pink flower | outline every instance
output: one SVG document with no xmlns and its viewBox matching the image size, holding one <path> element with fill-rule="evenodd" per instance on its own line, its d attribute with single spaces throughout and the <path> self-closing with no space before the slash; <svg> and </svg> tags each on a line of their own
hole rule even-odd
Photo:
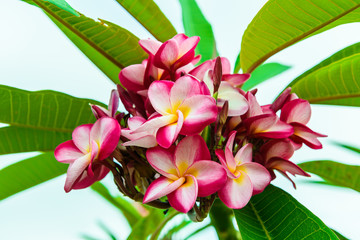
<svg viewBox="0 0 360 240">
<path fill-rule="evenodd" d="M 184 34 L 178 34 L 162 44 L 160 42 L 153 40 L 140 40 L 139 42 L 141 46 L 149 55 L 154 57 L 154 65 L 159 68 L 161 68 L 173 73 L 179 68 L 188 64 L 194 59 L 195 55 L 195 49 L 200 39 L 198 36 L 188 37 Z"/>
<path fill-rule="evenodd" d="M 105 116 L 120 120 L 121 116 L 121 114 L 116 115 L 118 109 L 119 103 L 119 94 L 117 90 L 112 90 L 109 102 L 108 109 L 106 109 L 103 107 L 96 105 L 90 104 L 92 112 L 94 112 L 93 113 L 97 120 L 98 119 Z"/>
<path fill-rule="evenodd" d="M 116 120 L 108 117 L 102 117 L 93 124 L 87 124 L 79 126 L 72 132 L 72 139 L 61 144 L 55 149 L 55 158 L 60 162 L 70 164 L 67 172 L 67 176 L 64 189 L 67 193 L 73 189 L 80 189 L 85 188 L 91 185 L 95 182 L 105 177 L 109 170 L 99 162 L 110 156 L 116 147 L 118 143 L 120 135 L 120 126 Z"/>
<path fill-rule="evenodd" d="M 152 83 L 149 89 L 148 93 L 151 104 L 156 111 L 155 115 L 138 128 L 133 133 L 137 133 L 146 131 L 150 134 L 157 129 L 156 139 L 159 145 L 165 148 L 169 148 L 175 141 L 179 134 L 188 135 L 195 135 L 199 133 L 208 125 L 215 121 L 217 116 L 217 109 L 215 99 L 210 96 L 202 94 L 200 83 L 194 78 L 190 76 L 183 76 L 176 81 L 175 83 L 170 81 L 157 81 Z"/>
<path fill-rule="evenodd" d="M 290 137 L 294 144 L 297 149 L 300 148 L 302 143 L 305 144 L 311 148 L 316 149 L 321 149 L 322 145 L 316 137 L 324 137 L 328 136 L 313 131 L 305 125 L 309 122 L 311 115 L 311 108 L 309 102 L 305 100 L 301 99 L 294 99 L 284 104 L 281 110 L 281 114 L 280 119 L 285 122 L 291 125 L 294 129 L 294 133 Z"/>
<path fill-rule="evenodd" d="M 237 209 L 244 207 L 249 201 L 252 195 L 262 192 L 270 182 L 271 178 L 269 172 L 261 165 L 252 161 L 252 144 L 247 144 L 238 151 L 234 158 L 232 150 L 236 133 L 234 130 L 231 134 L 228 140 L 224 151 L 220 149 L 216 150 L 216 154 L 227 173 L 227 180 L 224 186 L 218 192 L 218 196 L 223 203 L 230 208 Z"/>
<path fill-rule="evenodd" d="M 133 117 L 128 119 L 128 124 L 129 128 L 121 130 L 121 135 L 129 139 L 131 141 L 128 141 L 122 144 L 124 146 L 136 146 L 140 147 L 149 148 L 157 146 L 156 135 L 156 129 L 153 131 L 147 132 L 131 133 L 138 128 L 147 120 L 139 116 L 138 116 Z"/>
<path fill-rule="evenodd" d="M 212 194 L 219 190 L 226 180 L 226 173 L 219 163 L 211 161 L 210 154 L 205 142 L 200 135 L 185 137 L 176 147 L 175 152 L 169 149 L 164 149 L 160 147 L 156 147 L 148 150 L 146 154 L 148 160 L 151 165 L 161 176 L 151 183 L 146 192 L 143 201 L 145 203 L 155 200 L 164 196 L 167 196 L 169 202 L 172 207 L 178 211 L 185 213 L 191 209 L 195 203 L 197 197 L 204 197 Z"/>
</svg>

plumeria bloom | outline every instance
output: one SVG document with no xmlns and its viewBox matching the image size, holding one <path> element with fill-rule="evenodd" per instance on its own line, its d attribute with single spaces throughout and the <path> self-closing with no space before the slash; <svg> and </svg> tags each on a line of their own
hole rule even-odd
<svg viewBox="0 0 360 240">
<path fill-rule="evenodd" d="M 154 58 L 154 65 L 159 68 L 164 69 L 170 72 L 174 73 L 179 68 L 186 65 L 191 62 L 192 62 L 195 56 L 195 49 L 200 39 L 198 36 L 188 37 L 184 34 L 178 34 L 171 39 L 161 44 L 161 43 L 155 40 L 140 40 L 139 43 L 144 50 L 152 57 Z"/>
<path fill-rule="evenodd" d="M 98 119 L 105 116 L 110 117 L 115 119 L 120 120 L 121 116 L 121 114 L 116 115 L 119 104 L 119 94 L 117 90 L 112 90 L 108 107 L 108 109 L 106 109 L 103 107 L 96 105 L 90 104 L 92 112 L 94 112 L 93 113 L 97 120 Z"/>
<path fill-rule="evenodd" d="M 304 171 L 298 166 L 289 160 L 294 153 L 294 148 L 292 144 L 289 139 L 275 139 L 267 142 L 260 148 L 259 152 L 255 157 L 256 161 L 260 163 L 266 167 L 270 172 L 272 178 L 273 180 L 276 176 L 273 171 L 276 170 L 292 182 L 294 188 L 296 188 L 295 184 L 292 180 L 287 174 L 288 172 L 294 176 L 299 175 L 308 177 L 311 176 Z"/>
<path fill-rule="evenodd" d="M 303 142 L 305 144 L 311 148 L 316 149 L 321 149 L 322 145 L 317 138 L 320 137 L 325 137 L 327 136 L 313 131 L 305 125 L 309 122 L 311 115 L 311 108 L 309 102 L 305 100 L 301 99 L 294 99 L 284 104 L 281 111 L 280 119 L 285 122 L 291 125 L 294 129 L 294 133 L 290 137 L 294 145 L 298 150 Z"/>
<path fill-rule="evenodd" d="M 233 156 L 233 148 L 236 132 L 234 131 L 230 135 L 225 148 L 225 152 L 221 149 L 216 150 L 216 154 L 227 173 L 227 180 L 224 186 L 218 192 L 218 196 L 223 203 L 230 208 L 237 209 L 244 207 L 249 201 L 252 195 L 262 192 L 270 182 L 271 178 L 269 172 L 261 165 L 252 161 L 252 144 L 247 144 L 244 146 Z"/>
<path fill-rule="evenodd" d="M 147 122 L 145 118 L 138 116 L 133 117 L 128 119 L 128 124 L 129 128 L 123 129 L 121 131 L 121 135 L 129 139 L 131 141 L 128 141 L 122 144 L 124 146 L 136 146 L 140 147 L 149 148 L 157 146 L 156 135 L 156 129 L 152 131 L 148 132 L 131 133 L 138 128 L 144 123 Z"/>
<path fill-rule="evenodd" d="M 60 162 L 70 164 L 67 172 L 67 176 L 64 189 L 67 193 L 73 189 L 80 189 L 85 188 L 91 185 L 95 182 L 104 178 L 109 171 L 106 167 L 99 162 L 110 156 L 116 147 L 118 143 L 120 135 L 120 126 L 115 119 L 107 117 L 102 117 L 95 122 L 95 124 L 87 124 L 79 126 L 72 132 L 72 139 L 61 144 L 55 149 L 55 158 Z"/>
<path fill-rule="evenodd" d="M 210 154 L 205 142 L 200 135 L 186 137 L 178 143 L 174 151 L 158 147 L 149 149 L 146 153 L 147 159 L 151 165 L 161 176 L 152 182 L 146 191 L 143 201 L 145 203 L 155 200 L 164 196 L 167 196 L 169 202 L 172 207 L 178 211 L 185 213 L 189 211 L 194 205 L 197 197 L 203 197 L 211 195 L 220 189 L 226 181 L 226 173 L 220 164 L 210 160 Z"/>
<path fill-rule="evenodd" d="M 199 81 L 190 76 L 183 76 L 176 81 L 175 83 L 171 81 L 157 81 L 152 83 L 148 92 L 150 102 L 156 112 L 151 118 L 133 132 L 132 133 L 148 132 L 150 134 L 157 129 L 156 138 L 159 145 L 165 148 L 169 148 L 175 141 L 179 134 L 186 135 L 195 135 L 199 133 L 207 126 L 216 120 L 217 116 L 217 109 L 215 99 L 211 96 L 202 94 L 202 93 Z"/>
</svg>

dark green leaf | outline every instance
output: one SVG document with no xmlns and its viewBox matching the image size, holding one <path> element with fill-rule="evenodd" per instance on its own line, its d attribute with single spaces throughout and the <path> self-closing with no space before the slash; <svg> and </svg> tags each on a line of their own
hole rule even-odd
<svg viewBox="0 0 360 240">
<path fill-rule="evenodd" d="M 243 209 L 234 210 L 236 220 L 243 240 L 252 239 L 280 239 L 337 239 L 336 235 L 317 217 L 290 195 L 281 189 L 271 185 L 269 185 L 261 194 L 253 196 L 250 202 Z"/>
<path fill-rule="evenodd" d="M 141 216 L 134 206 L 132 204 L 121 197 L 116 197 L 112 196 L 108 190 L 104 185 L 99 182 L 97 182 L 91 186 L 91 190 L 92 189 L 104 198 L 114 206 L 119 209 L 127 220 L 130 226 L 134 226 L 138 221 L 141 217 Z"/>
<path fill-rule="evenodd" d="M 120 4 L 141 24 L 157 39 L 162 42 L 163 42 L 173 37 L 177 33 L 175 29 L 170 22 L 163 13 L 153 0 L 134 0 L 130 1 L 126 0 L 115 0 Z"/>
<path fill-rule="evenodd" d="M 261 9 L 249 25 L 243 36 L 241 47 L 241 66 L 244 72 L 251 72 L 264 61 L 276 53 L 295 43 L 300 41 L 310 36 L 342 24 L 359 21 L 360 9 L 360 0 L 309 0 L 305 1 L 273 0 L 269 0 Z"/>
<path fill-rule="evenodd" d="M 348 165 L 332 161 L 326 160 L 321 161 L 312 161 L 299 164 L 302 169 L 308 172 L 313 173 L 319 176 L 325 180 L 329 184 L 337 186 L 350 188 L 360 192 L 360 166 L 356 166 Z"/>
<path fill-rule="evenodd" d="M 321 104 L 356 106 L 360 106 L 360 73 L 358 70 L 360 66 L 360 43 L 356 43 L 336 53 L 298 77 L 288 85 L 292 87 L 292 91 L 296 93 L 299 97 L 308 100 L 310 103 Z"/>
<path fill-rule="evenodd" d="M 349 239 L 345 237 L 341 234 L 333 229 L 332 230 L 337 236 L 339 240 L 349 240 Z"/>
<path fill-rule="evenodd" d="M 239 72 L 241 68 L 240 61 L 241 63 L 240 58 L 240 53 L 239 53 L 236 59 L 235 63 L 234 72 L 235 74 Z"/>
<path fill-rule="evenodd" d="M 65 173 L 68 166 L 67 164 L 63 164 L 56 161 L 53 152 L 47 152 L 39 155 L 16 163 L 6 167 L 0 170 L 0 200 L 4 199 L 17 193 L 42 183 Z"/>
<path fill-rule="evenodd" d="M 182 8 L 182 13 L 183 23 L 186 35 L 191 36 L 200 36 L 200 41 L 196 49 L 196 54 L 201 54 L 201 62 L 211 59 L 217 56 L 216 44 L 214 36 L 211 25 L 205 18 L 195 0 L 179 0 Z"/>
<path fill-rule="evenodd" d="M 64 33 L 88 58 L 116 84 L 119 84 L 118 76 L 121 69 L 129 65 L 139 63 L 147 57 L 147 55 L 138 44 L 139 39 L 127 30 L 109 22 L 102 20 L 99 22 L 87 17 L 83 15 L 75 16 L 48 2 L 41 0 L 33 0 L 31 1 L 41 8 L 50 18 Z"/>
<path fill-rule="evenodd" d="M 274 63 L 266 63 L 261 65 L 256 69 L 252 73 L 250 79 L 247 80 L 242 87 L 243 91 L 247 91 L 251 89 L 257 85 L 273 77 L 278 75 L 291 68 L 290 66 L 285 65 L 278 63 L 272 62 Z"/>
<path fill-rule="evenodd" d="M 356 153 L 359 153 L 360 155 L 360 148 L 344 144 L 343 144 L 339 142 L 334 142 L 334 144 L 341 147 L 352 151 Z"/>
</svg>

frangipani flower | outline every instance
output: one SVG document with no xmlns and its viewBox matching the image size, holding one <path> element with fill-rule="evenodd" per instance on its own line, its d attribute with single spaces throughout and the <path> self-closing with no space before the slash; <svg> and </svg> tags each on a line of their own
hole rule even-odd
<svg viewBox="0 0 360 240">
<path fill-rule="evenodd" d="M 145 118 L 138 116 L 133 117 L 128 119 L 128 124 L 129 128 L 127 129 L 122 129 L 121 131 L 121 135 L 129 139 L 131 141 L 128 141 L 122 144 L 124 146 L 136 146 L 140 147 L 149 148 L 157 146 L 156 135 L 156 129 L 151 132 L 147 132 L 131 133 L 138 128 L 144 123 L 147 122 Z"/>
<path fill-rule="evenodd" d="M 108 109 L 106 109 L 103 107 L 96 105 L 90 104 L 92 112 L 94 112 L 93 113 L 97 120 L 98 119 L 105 116 L 117 119 L 121 116 L 119 116 L 116 115 L 118 109 L 119 103 L 119 94 L 117 90 L 112 90 L 109 102 Z"/>
<path fill-rule="evenodd" d="M 102 117 L 95 122 L 95 124 L 87 124 L 79 126 L 72 132 L 72 139 L 61 144 L 55 149 L 55 158 L 60 162 L 70 164 L 67 172 L 67 176 L 64 189 L 67 193 L 73 189 L 78 189 L 85 188 L 91 185 L 96 181 L 100 180 L 105 177 L 109 170 L 99 162 L 110 156 L 116 147 L 118 143 L 120 135 L 120 126 L 115 119 L 107 117 Z"/>
<path fill-rule="evenodd" d="M 297 149 L 300 148 L 302 143 L 304 143 L 311 148 L 316 149 L 321 149 L 322 145 L 316 137 L 325 137 L 327 136 L 313 131 L 305 125 L 309 122 L 311 115 L 311 108 L 309 102 L 305 100 L 301 99 L 295 99 L 288 102 L 282 107 L 281 112 L 280 119 L 285 122 L 291 125 L 294 129 L 294 133 L 290 137 L 294 144 Z"/>
<path fill-rule="evenodd" d="M 156 139 L 159 145 L 165 148 L 169 148 L 175 141 L 179 134 L 186 135 L 194 135 L 199 133 L 208 125 L 215 121 L 217 116 L 217 109 L 215 99 L 211 96 L 202 94 L 199 81 L 190 76 L 183 76 L 176 81 L 175 83 L 171 81 L 159 81 L 153 82 L 150 86 L 148 93 L 151 104 L 156 111 L 154 116 L 134 131 L 133 133 L 146 132 L 150 133 L 156 130 Z"/>
<path fill-rule="evenodd" d="M 188 64 L 194 59 L 195 55 L 195 49 L 200 39 L 198 36 L 188 37 L 184 34 L 178 34 L 162 44 L 155 40 L 140 40 L 139 43 L 144 50 L 152 57 L 154 57 L 154 65 L 159 68 L 161 68 L 173 73 L 179 68 Z"/>
<path fill-rule="evenodd" d="M 221 163 L 226 170 L 227 174 L 227 180 L 224 186 L 218 192 L 218 196 L 223 203 L 230 208 L 237 209 L 244 207 L 249 201 L 252 195 L 262 192 L 270 182 L 271 178 L 269 172 L 261 165 L 252 161 L 252 144 L 247 144 L 238 151 L 234 158 L 232 150 L 236 133 L 234 130 L 229 137 L 224 151 L 219 149 L 215 152 Z"/>
<path fill-rule="evenodd" d="M 149 149 L 146 153 L 147 159 L 151 165 L 161 176 L 152 182 L 146 191 L 143 201 L 145 203 L 155 200 L 164 196 L 167 196 L 169 202 L 172 207 L 178 211 L 185 213 L 191 209 L 195 203 L 197 197 L 203 197 L 211 195 L 220 189 L 226 180 L 226 173 L 219 163 L 211 161 L 210 154 L 205 142 L 200 135 L 185 137 L 176 147 L 175 151 L 158 147 Z"/>
</svg>

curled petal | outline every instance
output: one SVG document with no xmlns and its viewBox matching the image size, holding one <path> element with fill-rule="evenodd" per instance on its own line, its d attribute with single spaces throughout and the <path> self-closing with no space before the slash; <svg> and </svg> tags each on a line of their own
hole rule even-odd
<svg viewBox="0 0 360 240">
<path fill-rule="evenodd" d="M 163 69 L 170 70 L 171 67 L 175 62 L 178 58 L 179 54 L 179 47 L 178 43 L 174 39 L 170 39 L 162 44 L 156 53 L 154 59 L 154 64 L 155 66 Z"/>
<path fill-rule="evenodd" d="M 186 178 L 184 185 L 183 183 L 179 188 L 169 194 L 168 195 L 168 199 L 171 206 L 175 209 L 180 212 L 186 213 L 194 206 L 198 193 L 198 186 L 196 178 L 193 176 L 189 175 L 184 177 Z"/>
<path fill-rule="evenodd" d="M 105 177 L 109 172 L 110 170 L 104 166 L 102 165 L 97 165 L 94 169 L 92 178 L 91 175 L 90 177 L 87 171 L 83 171 L 83 172 L 79 178 L 78 178 L 74 184 L 73 183 L 72 189 L 82 189 L 86 188 L 90 186 L 97 181 L 99 181 Z"/>
<path fill-rule="evenodd" d="M 223 74 L 222 79 L 222 81 L 224 81 L 230 84 L 235 87 L 239 86 L 243 84 L 250 78 L 250 74 Z"/>
<path fill-rule="evenodd" d="M 202 137 L 198 135 L 193 136 L 186 137 L 180 141 L 176 148 L 175 153 L 175 163 L 179 171 L 179 175 L 183 175 L 188 168 L 190 166 L 195 162 L 201 160 L 211 160 L 210 153 L 205 142 Z"/>
<path fill-rule="evenodd" d="M 197 181 L 199 190 L 198 191 L 198 196 L 203 197 L 208 196 L 216 192 L 223 187 L 225 182 L 227 178 L 227 174 L 223 167 L 219 164 L 215 162 L 211 161 L 202 160 L 197 162 L 196 162 L 188 169 L 186 173 L 191 175 L 195 177 Z"/>
<path fill-rule="evenodd" d="M 286 103 L 282 108 L 281 111 L 281 115 L 280 119 L 285 122 L 290 123 L 295 122 L 300 123 L 305 125 L 309 122 L 311 115 L 311 108 L 309 102 L 305 100 L 301 99 L 296 99 Z"/>
<path fill-rule="evenodd" d="M 165 177 L 159 177 L 159 178 L 153 181 L 149 186 L 146 191 L 143 201 L 143 203 L 146 203 L 157 199 L 167 195 L 171 193 L 177 189 L 185 182 L 185 178 L 183 177 L 176 180 L 172 180 Z"/>
<path fill-rule="evenodd" d="M 205 73 L 209 70 L 213 68 L 213 64 L 211 60 L 207 60 L 189 72 L 190 75 L 194 76 L 201 81 L 203 80 Z"/>
<path fill-rule="evenodd" d="M 218 191 L 218 195 L 220 199 L 224 204 L 230 208 L 237 209 L 239 209 L 245 206 L 249 201 L 252 195 L 253 191 L 252 183 L 251 183 L 250 179 L 245 173 L 241 172 L 241 174 L 238 178 L 234 179 L 228 178 L 223 188 Z"/>
<path fill-rule="evenodd" d="M 162 175 L 170 179 L 174 180 L 178 179 L 178 174 L 173 158 L 173 152 L 169 150 L 159 147 L 153 147 L 155 148 L 148 149 L 146 153 L 146 156 L 148 161 L 153 168 Z"/>
<path fill-rule="evenodd" d="M 266 163 L 266 167 L 270 169 L 275 169 L 286 173 L 287 172 L 291 173 L 293 176 L 298 175 L 307 176 L 305 177 L 310 177 L 310 175 L 308 174 L 297 165 L 292 162 L 291 161 L 278 158 L 273 158 Z"/>
<path fill-rule="evenodd" d="M 112 90 L 110 99 L 109 104 L 109 113 L 110 113 L 109 117 L 115 117 L 116 113 L 118 109 L 119 103 L 119 94 L 117 90 Z"/>
<path fill-rule="evenodd" d="M 90 146 L 90 132 L 93 126 L 93 124 L 86 124 L 76 127 L 72 134 L 72 138 L 74 143 L 79 150 L 85 154 L 89 152 Z"/>
<path fill-rule="evenodd" d="M 273 103 L 270 107 L 271 110 L 276 113 L 276 112 L 282 108 L 287 101 L 291 92 L 291 88 L 289 87 L 286 89 L 285 89 Z"/>
<path fill-rule="evenodd" d="M 154 56 L 162 44 L 162 43 L 156 40 L 144 39 L 143 40 L 139 40 L 139 44 L 144 50 L 146 52 L 151 56 Z"/>
<path fill-rule="evenodd" d="M 315 149 L 320 149 L 322 148 L 322 144 L 321 143 L 317 138 L 318 137 L 325 137 L 328 135 L 324 135 L 313 131 L 311 129 L 304 125 L 300 123 L 294 123 L 290 124 L 294 127 L 294 135 L 290 137 L 294 140 L 294 142 L 300 143 L 302 142 L 308 146 L 309 147 Z"/>
<path fill-rule="evenodd" d="M 247 92 L 245 96 L 249 104 L 249 110 L 247 114 L 247 117 L 251 117 L 263 114 L 262 110 L 254 95 L 250 92 Z"/>
<path fill-rule="evenodd" d="M 262 192 L 269 184 L 271 180 L 271 177 L 269 172 L 266 168 L 261 165 L 257 163 L 251 162 L 250 162 L 242 164 L 238 169 L 246 173 L 250 179 L 251 182 L 253 187 L 253 194 L 257 194 Z"/>
<path fill-rule="evenodd" d="M 163 127 L 158 130 L 156 135 L 156 139 L 159 145 L 165 148 L 169 148 L 175 141 L 176 140 L 181 129 L 183 125 L 184 118 L 182 113 L 180 112 L 182 111 L 177 111 L 178 116 L 177 118 L 177 122 L 167 125 Z"/>
<path fill-rule="evenodd" d="M 248 103 L 244 96 L 235 88 L 228 83 L 224 82 L 221 82 L 219 90 L 218 99 L 220 99 L 223 101 L 218 101 L 218 106 L 222 106 L 224 101 L 228 101 L 229 105 L 228 116 L 236 116 L 241 115 L 247 112 L 249 107 Z"/>
<path fill-rule="evenodd" d="M 125 88 L 134 92 L 140 91 L 145 89 L 144 84 L 145 66 L 141 64 L 135 64 L 127 67 L 122 70 L 119 75 L 119 79 L 121 83 Z"/>
<path fill-rule="evenodd" d="M 271 140 L 263 145 L 260 149 L 260 152 L 264 155 L 264 159 L 267 160 L 276 157 L 284 159 L 290 159 L 294 153 L 294 149 L 292 144 L 291 144 L 290 140 L 286 139 L 280 139 L 278 140 Z"/>
<path fill-rule="evenodd" d="M 91 161 L 91 153 L 89 153 L 77 159 L 72 163 L 70 164 L 68 169 L 67 172 L 67 176 L 64 189 L 67 192 L 71 191 L 73 185 L 78 178 L 82 175 L 83 171 L 87 168 Z"/>
<path fill-rule="evenodd" d="M 54 152 L 55 157 L 57 160 L 58 161 L 64 163 L 71 163 L 75 160 L 82 157 L 84 155 L 75 145 L 72 140 L 69 140 L 57 146 Z"/>
</svg>

